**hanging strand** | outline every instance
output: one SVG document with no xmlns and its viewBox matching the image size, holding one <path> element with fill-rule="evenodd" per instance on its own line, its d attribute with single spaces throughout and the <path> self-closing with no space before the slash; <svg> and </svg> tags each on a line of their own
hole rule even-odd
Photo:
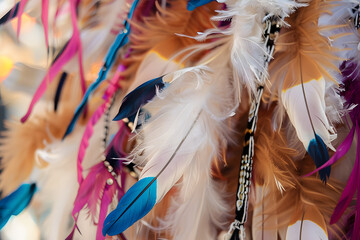
<svg viewBox="0 0 360 240">
<path fill-rule="evenodd" d="M 258 86 L 256 95 L 251 104 L 251 107 L 249 113 L 247 128 L 245 132 L 244 145 L 241 161 L 236 199 L 235 220 L 231 225 L 226 238 L 232 240 L 243 240 L 246 238 L 244 225 L 247 220 L 247 214 L 251 181 L 254 150 L 254 133 L 256 129 L 259 108 L 264 88 L 264 86 Z M 271 15 L 265 18 L 264 39 L 264 43 L 266 47 L 267 53 L 265 57 L 265 69 L 267 69 L 270 61 L 271 61 L 275 46 L 275 41 L 280 29 L 280 17 Z M 262 82 L 265 82 L 266 74 L 261 73 Z"/>
</svg>

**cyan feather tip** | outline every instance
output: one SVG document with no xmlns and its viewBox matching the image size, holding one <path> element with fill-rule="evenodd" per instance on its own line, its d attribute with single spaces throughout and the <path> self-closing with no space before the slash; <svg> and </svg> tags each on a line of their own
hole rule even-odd
<svg viewBox="0 0 360 240">
<path fill-rule="evenodd" d="M 113 236 L 121 233 L 129 227 L 138 220 L 144 217 L 154 206 L 156 202 L 157 194 L 157 181 L 156 177 L 147 177 L 140 180 L 136 183 L 127 191 L 118 204 L 117 208 L 108 215 L 104 222 L 103 229 L 103 235 L 106 236 L 106 234 Z"/>
<path fill-rule="evenodd" d="M 113 120 L 116 121 L 121 120 L 125 118 L 134 118 L 140 108 L 152 99 L 153 99 L 156 94 L 157 90 L 161 90 L 165 88 L 169 83 L 163 81 L 163 77 L 156 78 L 148 81 L 142 84 L 125 96 L 118 113 Z"/>
<path fill-rule="evenodd" d="M 9 195 L 4 198 L 0 200 L 0 229 L 2 229 L 8 221 L 13 214 L 15 216 L 22 212 L 28 205 L 30 202 L 36 190 L 36 184 L 22 184 L 18 189 Z"/>
<path fill-rule="evenodd" d="M 315 138 L 310 141 L 307 151 L 313 160 L 317 168 L 321 167 L 324 164 L 329 160 L 329 156 L 328 151 L 326 145 L 319 135 L 315 134 Z M 319 173 L 321 180 L 325 183 L 327 182 L 327 178 L 329 178 L 331 169 L 331 167 L 329 166 L 319 171 Z"/>
<path fill-rule="evenodd" d="M 187 6 L 187 10 L 192 11 L 196 9 L 196 8 L 204 5 L 213 1 L 215 0 L 189 0 Z"/>
</svg>

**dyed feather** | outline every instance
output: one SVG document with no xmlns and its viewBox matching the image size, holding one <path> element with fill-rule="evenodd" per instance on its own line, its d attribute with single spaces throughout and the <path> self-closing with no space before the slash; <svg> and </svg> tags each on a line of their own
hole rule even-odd
<svg viewBox="0 0 360 240">
<path fill-rule="evenodd" d="M 333 53 L 334 49 L 329 43 L 326 38 L 319 34 L 318 19 L 323 10 L 325 3 L 320 3 L 320 1 L 312 1 L 308 7 L 299 9 L 289 18 L 285 20 L 292 26 L 288 29 L 284 29 L 280 34 L 276 44 L 274 59 L 269 66 L 270 79 L 273 85 L 272 87 L 277 93 L 290 119 L 296 130 L 299 139 L 305 148 L 313 158 L 317 167 L 323 164 L 329 159 L 326 146 L 333 149 L 331 142 L 336 136 L 336 135 L 326 115 L 325 108 L 325 78 L 334 81 L 334 76 L 329 73 L 330 69 L 336 71 L 337 68 L 335 64 L 338 59 Z M 320 174 L 321 179 L 326 182 L 330 172 L 329 168 L 322 171 Z"/>
<path fill-rule="evenodd" d="M 56 91 L 54 99 L 54 111 L 56 112 L 58 108 L 59 101 L 61 96 L 61 93 L 63 89 L 64 84 L 67 78 L 67 73 L 65 72 L 63 72 L 60 78 L 57 89 L 56 90 Z"/>
<path fill-rule="evenodd" d="M 199 7 L 206 4 L 211 2 L 215 0 L 189 0 L 187 5 L 187 9 L 190 11 L 192 11 L 198 7 Z"/>
<path fill-rule="evenodd" d="M 117 83 L 119 79 L 121 71 L 124 71 L 124 66 L 120 65 L 117 72 L 115 74 L 110 82 L 108 87 L 103 96 L 104 101 L 98 108 L 91 117 L 86 126 L 79 148 L 77 162 L 78 183 L 81 184 L 83 180 L 82 172 L 83 172 L 82 162 L 86 152 L 86 150 L 89 144 L 89 140 L 93 134 L 94 129 L 93 128 L 94 126 L 103 115 L 106 110 L 109 103 L 114 96 L 119 87 L 118 83 Z"/>
<path fill-rule="evenodd" d="M 36 184 L 22 184 L 18 189 L 9 195 L 4 198 L 0 200 L 0 229 L 2 229 L 6 223 L 7 223 L 11 216 L 15 216 L 21 213 L 29 204 L 33 196 L 36 191 Z"/>
<path fill-rule="evenodd" d="M 264 57 L 267 56 L 265 47 L 263 43 L 263 20 L 268 13 L 287 16 L 297 7 L 303 6 L 303 4 L 299 4 L 292 0 L 280 1 L 261 1 L 263 0 L 253 1 L 248 0 L 244 1 L 232 1 L 227 4 L 227 9 L 218 11 L 219 15 L 212 18 L 213 20 L 224 21 L 231 19 L 231 26 L 223 29 L 210 29 L 198 35 L 195 39 L 202 40 L 210 38 L 214 35 L 227 35 L 231 36 L 231 59 L 234 70 L 234 78 L 237 79 L 234 86 L 238 91 L 240 99 L 240 89 L 244 86 L 251 93 L 256 94 L 257 85 L 265 85 L 264 78 L 261 79 L 261 73 L 267 77 L 267 70 L 264 65 Z"/>
<path fill-rule="evenodd" d="M 3 24 L 4 24 L 11 20 L 17 16 L 17 13 L 19 9 L 20 2 L 18 2 L 13 8 L 8 11 L 5 15 L 0 18 L 0 25 Z"/>
<path fill-rule="evenodd" d="M 106 56 L 104 64 L 99 73 L 97 80 L 91 84 L 85 93 L 83 98 L 81 102 L 77 108 L 64 136 L 64 138 L 71 133 L 74 127 L 77 120 L 84 109 L 91 94 L 95 91 L 102 81 L 104 81 L 106 77 L 108 72 L 112 66 L 114 62 L 118 52 L 121 47 L 125 45 L 128 41 L 128 36 L 130 32 L 130 26 L 128 22 L 128 19 L 131 19 L 132 16 L 138 3 L 138 0 L 135 0 L 133 3 L 131 8 L 128 14 L 128 18 L 124 21 L 124 30 L 119 33 L 116 39 L 113 44 L 110 48 Z"/>
<path fill-rule="evenodd" d="M 102 234 L 103 223 L 105 219 L 110 204 L 115 196 L 119 200 L 124 193 L 124 189 L 118 184 L 118 180 L 113 177 L 105 166 L 103 162 L 101 162 L 94 166 L 93 166 L 83 182 L 80 185 L 77 196 L 75 200 L 74 207 L 72 214 L 75 218 L 75 222 L 79 213 L 85 206 L 88 210 L 94 224 L 98 224 L 96 239 L 103 239 Z M 121 162 L 117 161 L 115 162 L 109 158 L 107 158 L 107 161 L 111 162 L 112 166 L 116 166 L 114 170 L 118 176 L 120 174 L 120 180 L 122 185 L 125 185 L 125 176 L 121 169 Z M 108 184 L 110 178 L 113 182 L 112 184 Z M 98 211 L 98 206 L 100 202 L 100 211 Z M 96 221 L 98 215 L 98 223 Z M 124 157 L 122 156 L 116 156 L 119 157 Z"/>
<path fill-rule="evenodd" d="M 129 118 L 137 113 L 141 107 L 151 100 L 155 96 L 157 91 L 161 91 L 164 87 L 165 88 L 167 83 L 163 81 L 163 76 L 149 81 L 142 84 L 134 90 L 125 96 L 123 100 L 120 108 L 118 113 L 113 120 L 117 121 L 125 118 Z"/>
<path fill-rule="evenodd" d="M 192 208 L 185 207 L 196 199 L 201 201 L 197 204 L 208 204 L 205 195 L 210 192 L 216 192 L 211 182 L 208 178 L 213 157 L 217 155 L 218 140 L 221 136 L 226 135 L 226 128 L 223 123 L 224 119 L 230 117 L 237 106 L 234 95 L 228 76 L 229 72 L 228 67 L 229 59 L 218 57 L 229 45 L 225 45 L 206 58 L 210 60 L 212 66 L 219 70 L 212 72 L 208 66 L 201 66 L 182 70 L 175 74 L 171 84 L 165 90 L 157 93 L 158 97 L 143 107 L 153 116 L 143 126 L 139 134 L 141 141 L 135 149 L 133 155 L 137 164 L 145 165 L 139 180 L 145 189 L 140 188 L 132 192 L 135 196 L 129 196 L 127 192 L 124 197 L 135 199 L 152 186 L 156 190 L 155 201 L 150 200 L 150 206 L 159 202 L 179 179 L 183 176 L 183 184 L 180 203 L 185 204 L 180 209 L 187 209 L 182 216 L 180 211 L 176 213 L 178 221 L 190 221 L 187 217 Z M 214 206 L 210 213 L 204 213 L 205 209 L 200 205 L 198 209 L 199 215 L 204 214 L 204 225 L 211 224 L 217 225 L 217 222 L 212 222 L 211 218 L 212 214 L 216 215 L 218 208 Z M 172 231 L 179 233 L 179 240 L 187 234 L 191 238 L 198 236 L 197 229 L 187 232 L 181 232 L 179 224 L 171 223 Z M 125 208 L 127 215 L 134 211 L 138 217 L 145 215 L 150 209 L 148 203 L 142 203 L 141 213 L 133 207 Z M 199 194 L 194 194 L 196 190 L 191 182 L 197 182 L 199 171 L 203 171 L 203 182 L 199 181 L 199 185 L 203 186 Z M 196 164 L 202 163 L 203 169 L 195 168 L 197 173 L 191 171 L 187 174 L 191 163 Z M 129 219 L 125 217 L 120 218 L 119 222 L 132 222 L 130 224 L 139 219 L 133 218 Z M 200 222 L 200 218 L 188 222 L 187 226 L 197 226 Z M 210 128 L 215 130 L 210 133 L 205 130 Z M 111 220 L 115 221 L 116 217 L 112 215 Z M 211 235 L 207 230 L 204 236 Z M 181 135 L 181 141 L 172 141 L 178 139 Z M 146 179 L 146 184 L 142 183 L 142 179 Z M 117 215 L 124 215 L 118 210 Z M 119 233 L 123 228 L 114 233 Z M 204 134 L 210 134 L 207 138 Z"/>
<path fill-rule="evenodd" d="M 147 177 L 140 180 L 127 191 L 118 204 L 117 208 L 108 215 L 104 223 L 103 229 L 103 233 L 104 237 L 107 234 L 113 236 L 121 233 L 131 226 L 134 222 L 143 217 L 153 208 L 156 202 L 157 195 L 156 187 L 157 179 L 153 177 Z M 128 211 L 130 209 L 133 211 Z"/>
</svg>

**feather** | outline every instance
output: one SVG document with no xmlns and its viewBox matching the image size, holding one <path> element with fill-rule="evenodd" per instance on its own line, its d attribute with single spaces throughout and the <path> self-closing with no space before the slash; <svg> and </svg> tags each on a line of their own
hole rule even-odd
<svg viewBox="0 0 360 240">
<path fill-rule="evenodd" d="M 89 211 L 89 215 L 91 216 L 93 223 L 98 225 L 97 235 L 96 239 L 102 239 L 102 229 L 105 218 L 108 211 L 108 208 L 115 195 L 117 199 L 120 199 L 124 193 L 124 191 L 107 169 L 107 168 L 102 161 L 91 168 L 89 173 L 84 180 L 80 185 L 77 196 L 75 200 L 73 212 L 72 211 L 73 216 L 78 216 L 80 210 L 86 207 Z M 107 160 L 113 163 L 111 166 L 116 166 L 114 171 L 117 175 L 121 174 L 121 184 L 125 184 L 125 177 L 121 169 L 121 165 L 122 163 L 118 161 L 114 165 L 114 161 L 107 157 Z M 95 220 L 97 215 L 99 216 L 98 224 Z M 99 214 L 98 213 L 98 204 L 101 203 L 100 208 Z M 75 217 L 75 221 L 77 221 L 77 217 Z"/>
<path fill-rule="evenodd" d="M 129 118 L 137 113 L 141 107 L 147 103 L 148 101 L 152 100 L 155 95 L 157 91 L 161 91 L 162 89 L 166 87 L 166 82 L 163 81 L 163 77 L 158 77 L 158 78 L 150 80 L 142 84 L 124 97 L 118 113 L 113 120 L 117 121 L 125 118 Z"/>
<path fill-rule="evenodd" d="M 45 37 L 46 48 L 48 49 L 49 46 L 47 45 L 49 44 L 48 37 L 48 14 L 49 4 L 49 0 L 42 0 L 42 5 L 41 18 L 43 25 Z"/>
<path fill-rule="evenodd" d="M 0 228 L 1 230 L 8 221 L 12 215 L 17 215 L 20 213 L 27 207 L 36 191 L 36 184 L 22 184 L 18 189 L 9 195 L 4 198 L 0 200 Z"/>
<path fill-rule="evenodd" d="M 107 234 L 112 236 L 121 233 L 131 226 L 134 222 L 143 217 L 153 208 L 156 202 L 157 196 L 157 191 L 156 187 L 157 183 L 157 178 L 153 177 L 147 177 L 140 180 L 131 187 L 121 199 L 116 209 L 109 214 L 104 222 L 103 231 L 104 236 Z"/>
<path fill-rule="evenodd" d="M 182 70 L 175 73 L 171 84 L 163 92 L 158 92 L 156 98 L 144 107 L 152 116 L 139 133 L 141 141 L 135 149 L 133 153 L 136 163 L 141 165 L 145 164 L 139 182 L 146 178 L 149 183 L 144 189 L 140 189 L 130 194 L 139 194 L 127 198 L 136 199 L 144 191 L 152 186 L 156 191 L 155 202 L 151 201 L 151 205 L 158 203 L 181 177 L 186 178 L 185 170 L 189 167 L 192 162 L 201 162 L 206 175 L 210 169 L 210 162 L 217 153 L 218 138 L 227 132 L 223 120 L 231 116 L 237 105 L 228 76 L 228 67 L 229 59 L 218 57 L 229 45 L 225 45 L 206 57 L 218 71 L 211 71 L 208 66 L 200 66 Z M 190 188 L 191 178 L 194 182 L 196 174 L 190 172 L 189 180 L 185 181 L 182 190 L 185 197 L 185 203 L 190 203 L 194 188 Z M 205 185 L 203 191 L 212 192 L 214 186 L 204 176 L 204 182 L 200 183 Z M 201 200 L 201 204 L 205 204 L 204 193 L 200 193 L 193 197 Z M 136 216 L 143 216 L 148 212 L 140 212 L 130 207 L 126 212 L 137 211 Z M 192 224 L 188 223 L 188 225 L 199 224 L 199 219 L 194 219 Z M 140 209 L 149 211 L 147 203 L 142 203 L 146 206 Z M 205 210 L 201 206 L 198 210 L 200 215 Z M 196 236 L 196 230 L 189 233 L 192 237 Z M 210 128 L 215 130 L 210 133 L 205 130 Z M 182 141 L 177 141 L 172 139 L 179 139 L 180 134 Z M 137 220 L 132 218 L 130 224 Z M 112 215 L 112 222 L 116 218 Z M 207 138 L 204 134 L 210 134 Z M 127 222 L 129 219 L 121 219 Z M 210 233 L 204 233 L 206 237 Z M 211 211 L 216 212 L 217 208 Z M 186 221 L 183 217 L 181 221 Z M 205 221 L 211 223 L 209 219 Z M 181 232 L 177 228 L 176 232 Z M 120 215 L 121 211 L 116 213 Z"/>
<path fill-rule="evenodd" d="M 75 34 L 74 34 L 69 41 L 61 55 L 56 59 L 50 67 L 47 74 L 46 75 L 37 89 L 32 99 L 28 109 L 25 115 L 21 118 L 21 122 L 23 122 L 23 123 L 27 120 L 31 113 L 35 105 L 40 99 L 46 90 L 48 86 L 61 70 L 65 63 L 75 55 L 78 50 L 78 44 L 79 40 L 77 35 Z"/>
<path fill-rule="evenodd" d="M 19 38 L 20 30 L 21 26 L 21 22 L 22 18 L 21 18 L 24 12 L 25 6 L 27 4 L 27 0 L 22 0 L 19 2 L 19 6 L 17 16 L 18 20 L 17 25 L 17 38 Z"/>
<path fill-rule="evenodd" d="M 326 146 L 332 148 L 331 142 L 336 136 L 336 135 L 326 115 L 325 108 L 325 78 L 334 81 L 334 76 L 329 73 L 330 69 L 336 71 L 336 61 L 339 59 L 333 55 L 334 48 L 332 48 L 326 38 L 319 34 L 318 19 L 324 7 L 319 1 L 311 1 L 310 6 L 300 9 L 289 18 L 285 20 L 292 26 L 288 29 L 284 29 L 280 34 L 276 43 L 274 59 L 269 66 L 270 79 L 273 85 L 271 88 L 277 91 L 282 103 L 290 119 L 296 130 L 298 138 L 302 142 L 304 147 L 309 153 L 317 166 L 324 164 L 329 158 Z M 321 179 L 325 182 L 329 176 L 330 172 L 329 168 L 323 170 L 320 174 Z"/>
<path fill-rule="evenodd" d="M 19 8 L 20 2 L 18 2 L 13 8 L 8 11 L 5 15 L 0 18 L 0 25 L 3 24 L 4 24 L 17 16 L 17 13 Z"/>
<path fill-rule="evenodd" d="M 60 78 L 57 89 L 56 90 L 56 91 L 54 99 L 54 110 L 56 113 L 58 106 L 61 95 L 61 93 L 63 89 L 64 84 L 67 78 L 67 73 L 65 72 L 63 72 Z"/>
<path fill-rule="evenodd" d="M 187 9 L 190 11 L 192 11 L 198 7 L 202 6 L 215 0 L 189 0 L 187 5 Z"/>
<path fill-rule="evenodd" d="M 265 45 L 263 43 L 263 22 L 265 15 L 269 13 L 287 16 L 297 7 L 303 6 L 303 4 L 299 4 L 292 0 L 286 1 L 251 1 L 247 0 L 245 1 L 232 1 L 227 4 L 227 9 L 218 11 L 219 15 L 212 18 L 213 20 L 222 21 L 227 21 L 231 18 L 231 26 L 224 29 L 210 29 L 196 36 L 195 39 L 202 40 L 218 35 L 230 35 L 232 44 L 231 47 L 231 60 L 234 67 L 234 76 L 237 80 L 234 87 L 238 89 L 238 93 L 240 98 L 240 90 L 243 84 L 251 93 L 256 94 L 257 85 L 264 85 L 267 77 L 267 70 L 264 65 L 264 56 L 267 56 Z M 266 78 L 260 78 L 262 73 Z"/>
<path fill-rule="evenodd" d="M 135 0 L 133 3 L 131 8 L 128 14 L 128 18 L 124 22 L 124 30 L 119 33 L 114 42 L 110 48 L 105 58 L 104 64 L 99 73 L 97 80 L 91 84 L 85 93 L 83 98 L 81 102 L 75 111 L 73 118 L 68 126 L 67 130 L 64 136 L 64 138 L 71 133 L 74 127 L 77 120 L 80 116 L 81 113 L 84 109 L 86 105 L 91 93 L 100 85 L 100 83 L 104 81 L 106 77 L 108 72 L 113 64 L 117 55 L 117 53 L 121 47 L 125 45 L 128 41 L 128 36 L 130 33 L 130 26 L 128 21 L 132 16 L 135 10 L 139 0 Z"/>
<path fill-rule="evenodd" d="M 116 83 L 118 82 L 121 71 L 125 68 L 121 65 L 120 65 L 117 72 L 115 74 L 111 80 L 109 85 L 107 89 L 104 93 L 103 98 L 104 101 L 93 114 L 87 124 L 79 147 L 77 162 L 78 181 L 80 185 L 83 180 L 82 172 L 83 172 L 82 162 L 85 156 L 86 150 L 89 144 L 89 140 L 93 134 L 94 129 L 93 128 L 99 120 L 103 115 L 106 110 L 108 105 L 109 105 L 111 100 L 118 89 L 119 85 Z"/>
<path fill-rule="evenodd" d="M 77 182 L 76 169 L 76 161 L 77 151 L 81 138 L 84 127 L 81 127 L 68 138 L 62 141 L 60 136 L 55 140 L 45 145 L 45 147 L 37 149 L 36 153 L 36 158 L 45 162 L 48 163 L 47 167 L 42 169 L 36 169 L 37 174 L 34 177 L 39 188 L 39 192 L 34 199 L 39 205 L 34 209 L 39 216 L 41 216 L 42 221 L 39 223 L 41 231 L 41 238 L 46 239 L 65 239 L 70 231 L 73 224 L 73 220 L 71 216 L 73 205 L 79 186 Z"/>
</svg>

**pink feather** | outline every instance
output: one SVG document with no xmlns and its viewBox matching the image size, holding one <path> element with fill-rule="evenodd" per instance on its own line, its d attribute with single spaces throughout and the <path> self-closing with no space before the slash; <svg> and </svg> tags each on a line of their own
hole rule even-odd
<svg viewBox="0 0 360 240">
<path fill-rule="evenodd" d="M 81 79 L 81 86 L 83 93 L 86 91 L 86 85 L 84 76 L 83 72 L 82 59 L 82 54 L 81 41 L 79 31 L 77 25 L 77 21 L 76 10 L 78 2 L 75 0 L 71 0 L 70 5 L 71 19 L 73 27 L 73 34 L 61 55 L 58 58 L 50 67 L 46 75 L 37 89 L 32 99 L 28 109 L 25 115 L 21 118 L 21 122 L 25 122 L 30 115 L 35 105 L 40 99 L 46 90 L 48 85 L 52 82 L 54 78 L 61 70 L 66 63 L 78 52 L 80 73 Z M 22 3 L 25 4 L 27 0 L 22 0 L 20 3 L 20 7 Z M 46 11 L 43 7 L 42 12 Z M 18 14 L 21 13 L 20 9 Z M 19 24 L 18 29 L 19 31 Z M 45 0 L 43 1 L 49 1 Z"/>
<path fill-rule="evenodd" d="M 21 0 L 19 4 L 19 7 L 17 15 L 18 20 L 17 25 L 17 38 L 19 38 L 20 31 L 21 25 L 21 17 L 24 12 L 24 9 L 26 4 L 28 0 Z"/>
<path fill-rule="evenodd" d="M 120 75 L 120 73 L 126 68 L 122 65 L 121 64 L 111 80 L 109 85 L 103 96 L 104 101 L 93 114 L 87 125 L 82 138 L 79 149 L 77 161 L 77 172 L 78 180 L 79 184 L 81 184 L 83 180 L 82 171 L 83 171 L 82 162 L 86 152 L 86 150 L 89 144 L 89 140 L 93 134 L 93 128 L 98 121 L 104 113 L 105 112 L 107 103 L 108 103 L 119 87 L 117 83 L 119 79 Z"/>
<path fill-rule="evenodd" d="M 42 7 L 41 18 L 43 25 L 45 36 L 45 40 L 47 50 L 48 48 L 48 12 L 49 4 L 49 0 L 42 0 Z"/>
</svg>

